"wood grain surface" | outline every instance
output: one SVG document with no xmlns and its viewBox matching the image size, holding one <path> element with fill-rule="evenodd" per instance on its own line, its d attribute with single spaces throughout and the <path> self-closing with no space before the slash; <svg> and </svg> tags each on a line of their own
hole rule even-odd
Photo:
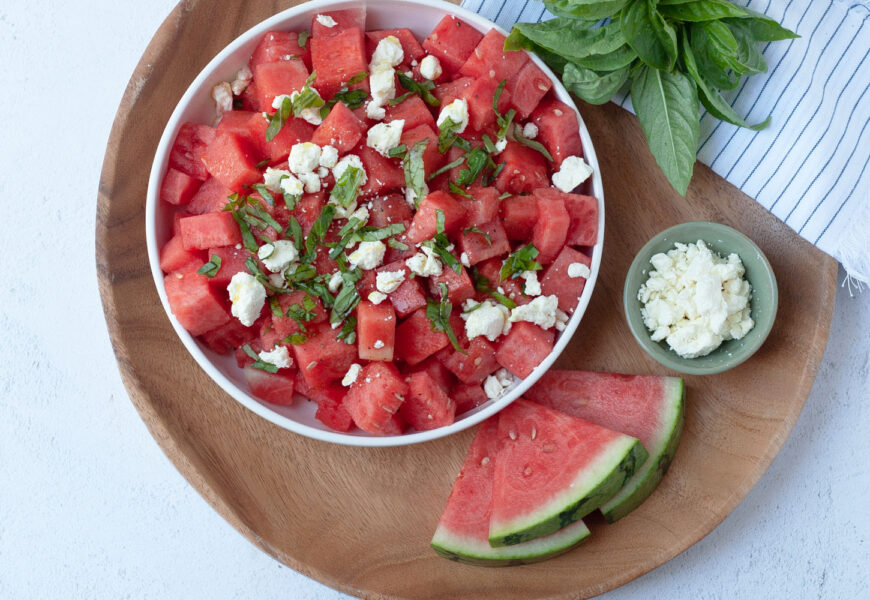
<svg viewBox="0 0 870 600">
<path fill-rule="evenodd" d="M 709 220 L 729 224 L 755 240 L 771 261 L 780 286 L 780 309 L 770 338 L 752 360 L 723 375 L 687 378 L 688 408 L 683 439 L 672 468 L 655 494 L 636 511 L 613 526 L 591 518 L 592 538 L 570 554 L 536 565 L 497 570 L 464 566 L 437 557 L 427 545 L 474 431 L 411 447 L 380 449 L 335 446 L 295 435 L 259 418 L 226 395 L 197 366 L 176 337 L 162 309 L 148 267 L 145 246 L 144 206 L 148 172 L 162 130 L 183 90 L 212 56 L 241 32 L 294 2 L 228 0 L 220 3 L 220 18 L 215 18 L 215 2 L 192 0 L 180 4 L 160 27 L 133 74 L 115 120 L 102 171 L 97 209 L 96 256 L 104 310 L 123 380 L 139 413 L 168 457 L 209 503 L 250 541 L 285 564 L 328 585 L 363 598 L 455 599 L 586 598 L 619 586 L 669 560 L 712 530 L 744 497 L 768 467 L 794 425 L 809 392 L 825 346 L 834 307 L 836 264 L 747 197 L 699 163 L 686 200 L 676 196 L 652 160 L 635 118 L 614 105 L 580 107 L 595 144 L 604 178 L 607 228 L 601 275 L 585 318 L 557 366 L 638 373 L 668 373 L 640 350 L 630 334 L 621 311 L 622 282 L 635 252 L 657 231 L 688 220 Z"/>
</svg>

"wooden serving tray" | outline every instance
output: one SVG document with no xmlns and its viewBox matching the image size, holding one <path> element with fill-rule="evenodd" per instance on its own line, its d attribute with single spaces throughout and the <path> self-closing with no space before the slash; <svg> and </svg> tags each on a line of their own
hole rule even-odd
<svg viewBox="0 0 870 600">
<path fill-rule="evenodd" d="M 826 343 L 834 306 L 837 263 L 800 238 L 756 203 L 699 163 L 686 200 L 675 194 L 654 163 L 635 118 L 615 105 L 580 106 L 600 158 L 606 193 L 606 239 L 600 276 L 589 309 L 573 340 L 557 363 L 559 367 L 663 374 L 667 371 L 644 354 L 628 332 L 621 306 L 622 281 L 635 252 L 657 231 L 688 220 L 711 220 L 733 226 L 757 242 L 769 258 L 779 279 L 779 315 L 769 339 L 753 359 L 723 375 L 687 378 L 688 406 L 683 440 L 670 471 L 654 495 L 632 514 L 610 527 L 596 517 L 589 519 L 593 534 L 581 547 L 559 558 L 536 565 L 499 569 L 469 567 L 438 558 L 427 545 L 474 432 L 409 447 L 381 449 L 336 446 L 290 433 L 251 413 L 219 389 L 197 366 L 176 337 L 162 309 L 148 267 L 145 246 L 144 207 L 148 173 L 161 132 L 181 94 L 203 66 L 229 41 L 261 20 L 295 3 L 290 1 L 228 0 L 221 2 L 189 0 L 178 6 L 158 30 L 133 74 L 115 120 L 105 158 L 99 190 L 96 239 L 100 289 L 109 330 L 124 382 L 138 411 L 167 456 L 207 501 L 251 542 L 290 567 L 338 589 L 364 598 L 443 599 L 577 598 L 599 594 L 634 579 L 680 553 L 713 529 L 745 496 L 763 474 L 791 431 L 809 392 Z"/>
</svg>

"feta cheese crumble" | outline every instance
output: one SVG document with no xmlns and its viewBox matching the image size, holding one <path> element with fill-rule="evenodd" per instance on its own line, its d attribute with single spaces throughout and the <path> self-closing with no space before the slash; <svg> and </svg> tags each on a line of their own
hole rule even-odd
<svg viewBox="0 0 870 600">
<path fill-rule="evenodd" d="M 315 17 L 317 22 L 325 27 L 330 28 L 337 26 L 337 22 L 330 15 L 319 14 Z"/>
<path fill-rule="evenodd" d="M 676 353 L 685 358 L 694 358 L 709 354 L 727 340 L 740 339 L 752 329 L 754 322 L 750 315 L 751 285 L 744 279 L 745 269 L 739 257 L 732 252 L 726 259 L 712 252 L 703 241 L 692 244 L 676 243 L 672 250 L 654 255 L 650 261 L 654 269 L 638 292 L 638 298 L 644 306 L 641 311 L 645 325 L 649 330 L 653 341 L 665 340 Z"/>
<path fill-rule="evenodd" d="M 442 67 L 438 58 L 432 55 L 427 55 L 420 61 L 420 74 L 425 78 L 429 80 L 434 80 L 441 76 L 443 72 Z"/>
<path fill-rule="evenodd" d="M 467 127 L 469 119 L 468 104 L 465 99 L 460 98 L 455 100 L 441 110 L 437 120 L 437 124 L 439 129 L 448 118 L 459 126 L 454 131 L 461 134 Z"/>
<path fill-rule="evenodd" d="M 380 349 L 384 347 L 385 343 L 381 340 L 376 340 L 373 345 L 374 349 Z"/>
<path fill-rule="evenodd" d="M 523 126 L 523 136 L 529 139 L 535 139 L 540 131 L 538 127 L 535 123 L 529 122 Z"/>
<path fill-rule="evenodd" d="M 465 326 L 466 334 L 469 340 L 482 335 L 493 342 L 500 336 L 509 333 L 511 326 L 509 309 L 501 304 L 486 299 L 482 304 L 470 299 L 464 305 L 465 312 L 461 313 L 461 318 L 465 320 Z"/>
<path fill-rule="evenodd" d="M 241 323 L 246 326 L 252 326 L 258 317 L 265 303 L 266 297 L 265 287 L 250 274 L 243 272 L 237 272 L 232 278 L 227 288 L 232 305 L 231 310 L 232 315 L 238 318 Z"/>
<path fill-rule="evenodd" d="M 258 355 L 261 361 L 273 365 L 279 369 L 291 367 L 292 362 L 287 347 L 283 346 L 277 346 L 270 351 L 261 351 Z"/>
<path fill-rule="evenodd" d="M 489 399 L 494 399 L 500 397 L 504 392 L 508 388 L 513 384 L 513 376 L 506 369 L 501 368 L 492 375 L 488 376 L 485 381 L 483 387 L 486 394 Z"/>
<path fill-rule="evenodd" d="M 330 145 L 322 146 L 319 162 L 320 166 L 330 169 L 336 166 L 339 157 L 338 150 L 334 147 Z"/>
<path fill-rule="evenodd" d="M 395 79 L 395 67 L 401 63 L 404 57 L 404 53 L 400 41 L 395 36 L 389 35 L 379 41 L 371 60 L 369 67 L 369 85 L 372 98 L 366 106 L 366 115 L 373 120 L 382 120 L 385 116 L 384 105 L 396 96 Z"/>
<path fill-rule="evenodd" d="M 386 294 L 376 290 L 369 293 L 368 298 L 369 301 L 376 305 L 378 305 L 388 298 L 387 297 Z"/>
<path fill-rule="evenodd" d="M 252 72 L 248 65 L 244 65 L 237 73 L 231 85 L 232 93 L 235 95 L 239 95 L 243 93 L 249 84 L 253 76 Z"/>
<path fill-rule="evenodd" d="M 314 172 L 320 164 L 321 152 L 320 146 L 311 142 L 295 143 L 291 148 L 288 161 L 289 167 L 292 172 L 297 174 Z"/>
<path fill-rule="evenodd" d="M 387 123 L 378 123 L 369 129 L 367 135 L 367 146 L 374 149 L 383 156 L 388 156 L 388 152 L 399 145 L 405 121 L 401 118 Z"/>
<path fill-rule="evenodd" d="M 581 278 L 587 279 L 591 276 L 591 272 L 588 266 L 583 263 L 575 262 L 568 265 L 567 272 L 569 278 Z"/>
<path fill-rule="evenodd" d="M 405 281 L 405 270 L 398 270 L 396 271 L 386 271 L 377 273 L 376 278 L 376 287 L 379 292 L 386 294 L 393 292 Z"/>
<path fill-rule="evenodd" d="M 280 181 L 280 190 L 283 195 L 288 196 L 300 196 L 304 191 L 304 184 L 296 177 L 291 174 L 287 173 L 287 175 L 282 177 Z"/>
<path fill-rule="evenodd" d="M 335 271 L 331 276 L 327 284 L 327 288 L 331 293 L 335 293 L 342 287 L 343 281 L 342 275 L 340 271 Z"/>
<path fill-rule="evenodd" d="M 542 294 L 542 291 L 540 283 L 538 279 L 538 275 L 537 271 L 523 271 L 521 276 L 525 281 L 524 291 L 526 295 L 533 296 L 538 296 Z"/>
<path fill-rule="evenodd" d="M 405 261 L 406 266 L 415 274 L 423 277 L 436 276 L 441 275 L 442 271 L 442 264 L 431 249 L 425 246 L 420 249 L 422 250 Z"/>
<path fill-rule="evenodd" d="M 267 167 L 263 177 L 264 184 L 267 189 L 272 192 L 277 193 L 281 193 L 281 184 L 282 178 L 293 176 L 288 170 Z"/>
<path fill-rule="evenodd" d="M 349 368 L 342 380 L 341 384 L 345 387 L 350 387 L 357 379 L 362 370 L 362 366 L 356 363 L 352 363 Z"/>
<path fill-rule="evenodd" d="M 360 157 L 354 154 L 348 154 L 340 159 L 333 168 L 333 175 L 336 181 L 338 181 L 347 169 L 349 167 L 353 166 L 361 171 L 360 185 L 364 185 L 367 181 L 368 177 Z"/>
<path fill-rule="evenodd" d="M 518 306 L 511 311 L 510 322 L 526 321 L 530 322 L 546 330 L 555 326 L 556 322 L 556 312 L 558 309 L 558 297 L 554 295 L 547 296 L 539 296 L 527 304 Z"/>
<path fill-rule="evenodd" d="M 348 261 L 351 267 L 358 267 L 364 270 L 370 270 L 375 268 L 382 263 L 386 250 L 386 245 L 380 241 L 364 241 L 360 243 L 358 248 L 348 256 Z"/>
<path fill-rule="evenodd" d="M 552 179 L 553 185 L 563 192 L 569 193 L 591 176 L 593 172 L 592 168 L 585 161 L 582 157 L 574 156 L 570 156 L 564 159 L 560 167 L 559 171 L 552 175 Z"/>
<path fill-rule="evenodd" d="M 221 82 L 213 87 L 212 92 L 212 97 L 216 106 L 216 111 L 218 115 L 231 111 L 233 107 L 233 93 L 231 84 L 225 82 Z"/>
<path fill-rule="evenodd" d="M 274 242 L 265 244 L 258 249 L 258 257 L 268 269 L 274 273 L 282 271 L 298 258 L 298 252 L 293 242 L 288 240 L 278 240 Z"/>
</svg>

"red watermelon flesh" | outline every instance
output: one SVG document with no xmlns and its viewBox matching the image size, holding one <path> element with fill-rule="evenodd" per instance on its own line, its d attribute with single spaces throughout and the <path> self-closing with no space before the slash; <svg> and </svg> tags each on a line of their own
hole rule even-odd
<svg viewBox="0 0 870 600">
<path fill-rule="evenodd" d="M 620 492 L 600 508 L 608 521 L 613 522 L 634 509 L 650 495 L 667 471 L 679 443 L 684 417 L 684 384 L 681 378 L 661 376 L 628 375 L 564 370 L 549 370 L 526 394 L 527 398 L 550 408 L 635 437 L 641 441 L 649 454 L 649 458 Z"/>
<path fill-rule="evenodd" d="M 552 557 L 568 550 L 589 536 L 589 531 L 581 520 L 549 536 L 512 546 L 496 548 L 490 546 L 488 539 L 494 475 L 500 446 L 497 417 L 480 424 L 459 474 L 455 482 L 431 543 L 436 552 L 443 557 L 469 564 L 484 566 L 502 566 L 535 562 Z"/>
<path fill-rule="evenodd" d="M 492 546 L 510 546 L 551 534 L 589 514 L 616 494 L 647 458 L 647 452 L 637 439 L 542 406 L 520 398 L 499 413 L 498 437 L 502 444 L 496 461 L 493 485 L 492 513 L 490 521 L 489 541 Z"/>
<path fill-rule="evenodd" d="M 251 394 L 269 403 L 281 405 L 292 405 L 293 401 L 294 379 L 293 373 L 289 371 L 276 373 L 270 373 L 247 365 L 243 370 Z"/>
<path fill-rule="evenodd" d="M 445 71 L 454 72 L 460 69 L 479 43 L 483 36 L 480 32 L 457 18 L 448 15 L 443 18 L 424 41 L 422 45 L 425 50 L 439 59 Z"/>
</svg>

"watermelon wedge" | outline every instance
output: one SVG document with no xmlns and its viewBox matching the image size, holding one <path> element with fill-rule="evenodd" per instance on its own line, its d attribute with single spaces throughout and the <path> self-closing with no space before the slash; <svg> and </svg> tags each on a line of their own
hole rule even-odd
<svg viewBox="0 0 870 600">
<path fill-rule="evenodd" d="M 549 370 L 526 394 L 527 398 L 550 408 L 638 438 L 649 453 L 648 459 L 617 494 L 600 507 L 606 519 L 612 523 L 629 513 L 646 499 L 658 485 L 669 467 L 678 446 L 684 420 L 684 383 L 681 378 L 660 376 L 639 376 L 564 370 Z"/>
<path fill-rule="evenodd" d="M 639 440 L 629 436 L 520 398 L 499 413 L 498 435 L 502 445 L 496 461 L 493 485 L 492 515 L 490 521 L 489 542 L 494 547 L 518 544 L 554 533 L 595 510 L 616 494 L 647 459 L 647 453 Z"/>
<path fill-rule="evenodd" d="M 481 566 L 507 566 L 541 561 L 569 550 L 588 537 L 589 531 L 583 522 L 579 520 L 556 533 L 524 543 L 505 547 L 493 548 L 488 542 L 494 468 L 497 458 L 499 443 L 497 418 L 487 420 L 479 426 L 459 475 L 456 480 L 432 540 L 431 545 L 440 556 L 463 563 Z"/>
</svg>

